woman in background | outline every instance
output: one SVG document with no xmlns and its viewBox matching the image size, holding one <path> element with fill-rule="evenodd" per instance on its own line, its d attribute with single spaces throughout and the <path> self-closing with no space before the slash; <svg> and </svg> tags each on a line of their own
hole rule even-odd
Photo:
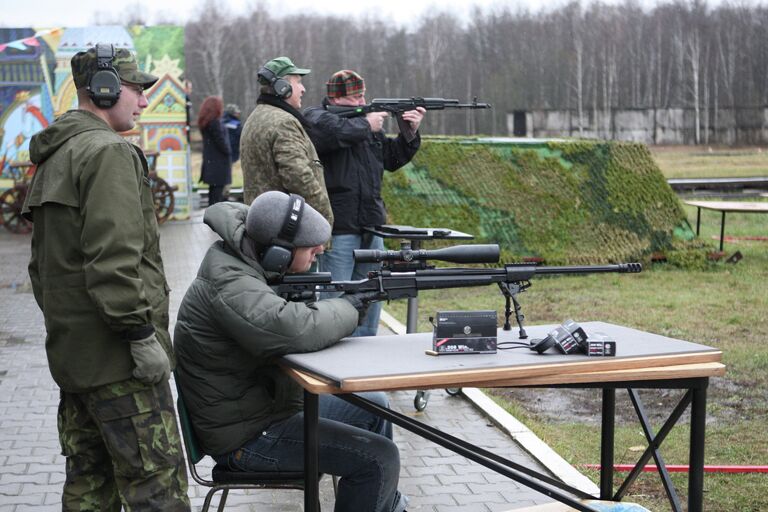
<svg viewBox="0 0 768 512">
<path fill-rule="evenodd" d="M 225 186 L 231 184 L 231 150 L 226 132 L 222 125 L 223 101 L 221 97 L 215 96 L 207 96 L 201 105 L 198 117 L 198 126 L 201 132 L 203 143 L 203 156 L 200 181 L 209 185 L 209 206 L 223 200 L 222 195 Z"/>
</svg>

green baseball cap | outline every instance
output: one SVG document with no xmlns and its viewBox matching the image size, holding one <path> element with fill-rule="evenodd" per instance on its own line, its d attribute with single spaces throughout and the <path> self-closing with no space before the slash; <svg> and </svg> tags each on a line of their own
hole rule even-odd
<svg viewBox="0 0 768 512">
<path fill-rule="evenodd" d="M 279 78 L 281 78 L 287 75 L 306 75 L 310 73 L 310 69 L 299 68 L 287 57 L 283 56 L 270 60 L 263 66 L 271 71 Z"/>
<path fill-rule="evenodd" d="M 158 79 L 156 76 L 140 71 L 135 56 L 128 49 L 117 49 L 112 60 L 112 65 L 117 72 L 120 80 L 132 84 L 142 85 L 145 89 L 152 86 Z M 85 51 L 81 51 L 74 55 L 71 60 L 71 66 L 73 78 L 76 88 L 84 87 L 88 85 L 92 77 L 98 70 L 98 61 L 95 47 Z"/>
</svg>

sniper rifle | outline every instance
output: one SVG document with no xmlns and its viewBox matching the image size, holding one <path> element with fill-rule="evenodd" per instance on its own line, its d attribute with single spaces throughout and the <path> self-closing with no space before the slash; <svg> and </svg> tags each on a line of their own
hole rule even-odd
<svg viewBox="0 0 768 512">
<path fill-rule="evenodd" d="M 346 281 L 332 281 L 330 272 L 285 274 L 279 282 L 271 283 L 277 293 L 291 300 L 312 300 L 317 292 L 342 292 L 346 293 L 377 292 L 379 300 L 387 300 L 417 297 L 419 290 L 429 290 L 481 286 L 496 284 L 505 298 L 505 317 L 504 330 L 511 330 L 510 317 L 513 311 L 519 328 L 520 339 L 528 338 L 523 325 L 524 316 L 516 296 L 531 286 L 530 280 L 536 276 L 562 274 L 615 273 L 638 273 L 642 271 L 641 263 L 626 263 L 591 266 L 540 266 L 524 263 L 511 263 L 499 268 L 438 268 L 401 272 L 386 270 L 370 272 L 367 279 Z M 477 262 L 482 257 L 474 257 L 464 249 L 451 253 L 452 248 L 440 249 L 440 259 L 456 262 Z M 377 251 L 355 250 L 355 260 L 380 261 L 387 256 L 387 251 Z"/>
</svg>

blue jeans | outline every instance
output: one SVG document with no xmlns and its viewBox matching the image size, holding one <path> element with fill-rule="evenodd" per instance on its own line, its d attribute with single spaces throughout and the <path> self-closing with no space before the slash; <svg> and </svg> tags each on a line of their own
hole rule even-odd
<svg viewBox="0 0 768 512">
<path fill-rule="evenodd" d="M 384 250 L 384 243 L 382 238 L 365 232 L 363 235 L 351 234 L 333 235 L 331 249 L 318 257 L 319 264 L 318 270 L 322 272 L 330 272 L 334 281 L 358 280 L 367 278 L 368 272 L 380 270 L 381 263 L 355 263 L 353 249 L 367 249 Z M 382 307 L 382 302 L 370 303 L 366 316 L 361 324 L 351 336 L 376 336 Z"/>
<path fill-rule="evenodd" d="M 399 451 L 392 439 L 392 424 L 333 395 L 320 395 L 318 432 L 319 440 L 319 472 L 340 476 L 334 512 L 403 512 L 408 501 L 397 490 L 400 466 Z M 272 425 L 258 437 L 229 454 L 215 457 L 217 463 L 228 466 L 232 470 L 249 471 L 302 471 L 304 464 L 303 412 Z M 361 393 L 360 395 L 384 406 L 389 405 L 385 393 Z"/>
</svg>

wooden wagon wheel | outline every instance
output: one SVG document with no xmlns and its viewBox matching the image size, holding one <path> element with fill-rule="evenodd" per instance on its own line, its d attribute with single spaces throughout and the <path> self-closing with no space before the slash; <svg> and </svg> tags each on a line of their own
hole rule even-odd
<svg viewBox="0 0 768 512">
<path fill-rule="evenodd" d="M 17 185 L 0 194 L 0 221 L 9 231 L 19 234 L 24 234 L 32 231 L 32 223 L 23 218 L 21 214 L 27 187 L 24 185 Z"/>
<path fill-rule="evenodd" d="M 166 181 L 161 178 L 155 176 L 151 178 L 152 182 L 152 191 L 155 209 L 155 214 L 159 225 L 168 220 L 173 212 L 175 203 L 174 194 L 176 188 L 169 185 Z"/>
</svg>

